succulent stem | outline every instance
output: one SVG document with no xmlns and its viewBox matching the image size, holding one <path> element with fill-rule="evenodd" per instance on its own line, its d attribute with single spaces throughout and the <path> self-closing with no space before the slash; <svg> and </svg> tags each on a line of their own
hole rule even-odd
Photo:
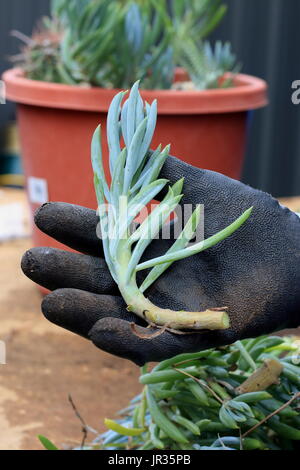
<svg viewBox="0 0 300 470">
<path fill-rule="evenodd" d="M 229 318 L 226 312 L 216 309 L 207 310 L 202 312 L 174 311 L 170 309 L 164 309 L 157 306 L 144 296 L 137 286 L 136 273 L 127 281 L 124 266 L 127 266 L 131 259 L 132 254 L 131 250 L 126 241 L 122 240 L 118 249 L 117 270 L 118 286 L 121 294 L 128 307 L 128 311 L 132 312 L 149 323 L 167 327 L 174 330 L 189 329 L 197 330 L 204 329 L 212 330 L 225 329 L 229 328 Z"/>
</svg>

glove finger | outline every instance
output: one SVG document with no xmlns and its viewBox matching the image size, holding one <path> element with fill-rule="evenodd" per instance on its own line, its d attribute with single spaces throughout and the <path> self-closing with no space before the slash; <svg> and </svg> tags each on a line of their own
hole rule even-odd
<svg viewBox="0 0 300 470">
<path fill-rule="evenodd" d="M 44 298 L 42 304 L 42 311 L 45 317 L 51 322 L 61 327 L 86 338 L 88 338 L 89 331 L 92 329 L 96 322 L 107 316 L 120 319 L 125 319 L 131 322 L 139 320 L 134 314 L 127 312 L 125 305 L 121 297 L 94 294 L 76 289 L 60 289 L 53 292 Z M 141 324 L 145 323 L 141 320 Z"/>
<path fill-rule="evenodd" d="M 90 339 L 99 348 L 109 353 L 132 361 L 139 366 L 141 366 L 148 362 L 158 362 L 182 353 L 197 351 L 231 343 L 233 339 L 233 332 L 210 332 L 204 331 L 196 334 L 184 335 L 179 335 L 168 332 L 163 333 L 159 336 L 150 338 L 151 334 L 159 332 L 158 330 L 141 327 L 137 327 L 135 333 L 132 329 L 132 325 L 123 319 L 113 318 L 105 318 L 100 320 L 94 325 L 89 334 Z M 148 335 L 148 340 L 138 335 Z"/>
<path fill-rule="evenodd" d="M 76 253 L 68 252 L 52 248 L 45 248 L 41 247 L 31 249 L 24 254 L 21 264 L 22 269 L 25 275 L 38 284 L 50 290 L 55 290 L 61 288 L 72 288 L 84 290 L 99 294 L 118 294 L 118 289 L 108 270 L 107 266 L 104 260 L 102 259 Z"/>
<path fill-rule="evenodd" d="M 75 250 L 94 256 L 103 256 L 103 252 L 101 240 L 97 237 L 97 228 L 99 219 L 94 210 L 71 204 L 55 202 L 45 204 L 38 209 L 35 214 L 35 223 L 40 230 L 51 237 Z"/>
</svg>

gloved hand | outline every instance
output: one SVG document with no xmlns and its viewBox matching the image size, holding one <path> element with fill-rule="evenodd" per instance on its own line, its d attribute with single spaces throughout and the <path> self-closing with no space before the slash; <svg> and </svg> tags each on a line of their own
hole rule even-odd
<svg viewBox="0 0 300 470">
<path fill-rule="evenodd" d="M 84 254 L 73 253 L 50 248 L 33 248 L 24 255 L 22 265 L 24 273 L 35 282 L 53 291 L 42 301 L 42 310 L 47 319 L 56 324 L 89 339 L 98 347 L 108 352 L 131 360 L 140 365 L 150 361 L 159 361 L 184 352 L 191 352 L 232 343 L 239 339 L 258 336 L 288 327 L 297 327 L 300 323 L 300 220 L 295 214 L 283 207 L 270 196 L 220 174 L 195 168 L 173 157 L 169 157 L 162 172 L 162 177 L 174 182 L 185 176 L 183 204 L 205 204 L 205 238 L 209 237 L 231 223 L 247 208 L 254 206 L 253 214 L 247 222 L 229 238 L 209 250 L 174 264 L 146 293 L 154 304 L 178 310 L 200 311 L 209 308 L 227 306 L 231 322 L 230 330 L 219 331 L 203 331 L 195 334 L 179 335 L 167 332 L 153 339 L 143 339 L 132 331 L 131 322 L 137 322 L 139 334 L 148 335 L 152 332 L 134 315 L 127 312 L 126 307 L 110 275 L 103 257 L 101 242 L 96 236 L 97 216 L 93 210 L 62 203 L 49 203 L 39 209 L 35 218 L 38 227 L 53 238 Z M 156 257 L 164 253 L 173 242 L 169 240 L 154 240 L 147 253 L 147 257 Z"/>
</svg>

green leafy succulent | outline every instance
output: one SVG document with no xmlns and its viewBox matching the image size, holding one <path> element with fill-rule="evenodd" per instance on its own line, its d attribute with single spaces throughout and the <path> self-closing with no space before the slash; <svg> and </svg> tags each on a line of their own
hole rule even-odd
<svg viewBox="0 0 300 470">
<path fill-rule="evenodd" d="M 223 44 L 217 40 L 214 49 L 208 41 L 204 42 L 203 47 L 199 47 L 192 39 L 182 45 L 181 54 L 181 63 L 188 73 L 195 87 L 196 88 L 202 90 L 216 88 L 225 88 L 231 86 L 234 74 L 238 73 L 241 67 L 237 62 L 235 56 L 231 51 L 231 47 L 230 43 Z M 229 77 L 225 77 L 226 72 L 231 72 Z"/>
<path fill-rule="evenodd" d="M 290 337 L 264 336 L 259 338 L 247 339 L 222 348 L 206 350 L 194 353 L 185 353 L 161 362 L 148 372 L 147 367 L 142 368 L 140 382 L 144 387 L 141 394 L 134 398 L 128 407 L 118 413 L 119 417 L 118 421 L 104 420 L 108 431 L 96 437 L 93 443 L 82 448 L 86 450 L 211 450 L 296 450 L 300 435 L 299 425 L 300 385 L 299 345 L 295 339 Z M 267 359 L 280 366 L 280 379 L 260 391 L 239 392 L 240 387 L 248 381 L 255 371 L 259 370 Z M 52 443 L 40 436 L 40 440 L 48 451 L 57 449 Z"/>
<path fill-rule="evenodd" d="M 170 15 L 172 19 L 173 41 L 175 52 L 176 61 L 181 64 L 181 52 L 187 41 L 193 41 L 194 43 L 199 45 L 218 25 L 226 14 L 227 6 L 220 0 L 191 0 L 187 1 L 177 0 L 173 0 L 170 4 Z"/>
<path fill-rule="evenodd" d="M 187 67 L 198 88 L 219 84 L 212 76 L 217 66 L 219 72 L 219 63 L 200 60 L 205 54 L 206 47 L 202 40 L 218 25 L 227 10 L 221 0 L 175 0 L 170 3 L 166 0 L 150 0 L 146 2 L 139 0 L 52 0 L 52 15 L 41 34 L 35 36 L 32 41 L 28 38 L 22 55 L 17 57 L 18 62 L 23 65 L 27 76 L 32 79 L 77 85 L 88 85 L 109 88 L 129 88 L 140 78 L 142 88 L 155 89 L 170 89 L 173 83 L 176 65 Z M 54 37 L 52 31 L 59 27 L 59 32 Z M 227 61 L 223 68 L 230 67 L 232 63 Z M 203 67 L 201 74 L 198 67 Z"/>
</svg>

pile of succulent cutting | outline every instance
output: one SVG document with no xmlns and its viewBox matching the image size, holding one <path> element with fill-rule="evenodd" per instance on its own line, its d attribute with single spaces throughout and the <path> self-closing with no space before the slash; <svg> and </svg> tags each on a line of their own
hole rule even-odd
<svg viewBox="0 0 300 470">
<path fill-rule="evenodd" d="M 299 347 L 292 338 L 266 337 L 244 340 L 224 348 L 207 350 L 192 354 L 184 354 L 160 363 L 151 372 L 143 371 L 139 382 L 145 386 L 142 393 L 133 400 L 128 408 L 120 412 L 121 419 L 117 421 L 106 420 L 106 425 L 110 430 L 96 439 L 92 448 L 116 450 L 121 449 L 149 450 L 153 449 L 190 450 L 293 450 L 300 438 L 300 364 Z"/>
</svg>

